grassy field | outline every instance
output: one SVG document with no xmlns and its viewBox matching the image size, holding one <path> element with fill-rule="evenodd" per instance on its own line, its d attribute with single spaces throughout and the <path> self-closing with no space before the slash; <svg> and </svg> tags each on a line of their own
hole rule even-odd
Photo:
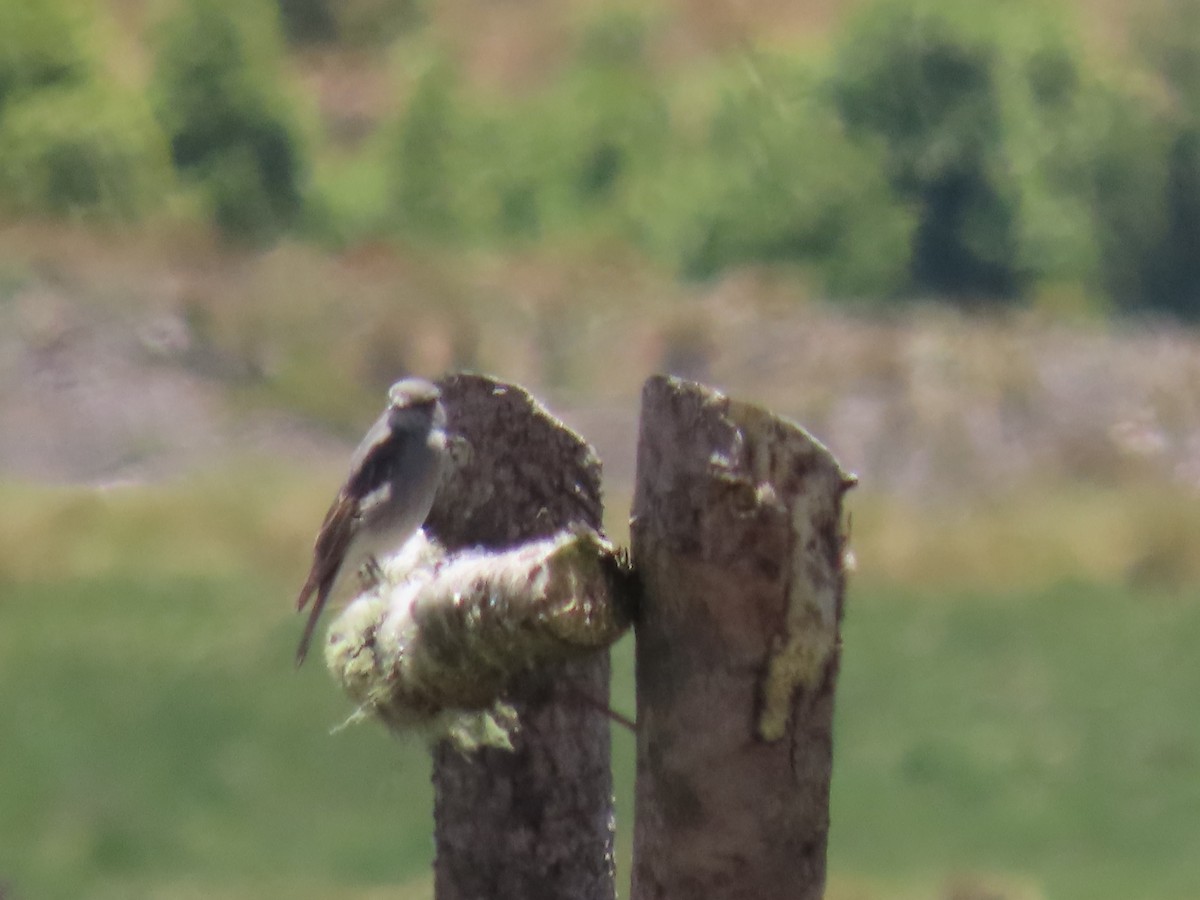
<svg viewBox="0 0 1200 900">
<path fill-rule="evenodd" d="M 1002 873 L 1035 886 L 1034 897 L 1195 897 L 1200 891 L 1200 861 L 1190 849 L 1200 844 L 1200 725 L 1194 713 L 1200 683 L 1194 650 L 1200 641 L 1200 611 L 1195 594 L 1157 593 L 1066 582 L 1059 585 L 1013 593 L 972 591 L 926 594 L 881 590 L 855 595 L 845 630 L 845 667 L 839 695 L 832 836 L 832 870 L 932 886 L 989 879 L 987 873 Z"/>
<path fill-rule="evenodd" d="M 318 665 L 295 673 L 290 656 L 300 623 L 288 614 L 319 500 L 284 479 L 243 478 L 231 483 L 216 479 L 167 490 L 92 492 L 10 487 L 0 491 L 0 709 L 0 881 L 18 897 L 428 897 L 431 824 L 427 756 L 417 742 L 398 742 L 371 726 L 329 733 L 350 711 Z M 876 574 L 863 577 L 851 594 L 839 704 L 831 843 L 831 897 L 1188 898 L 1200 893 L 1200 720 L 1194 714 L 1200 687 L 1200 599 L 1190 583 L 1132 587 L 1084 577 L 1015 586 L 987 580 L 917 589 Z M 633 744 L 628 735 L 615 735 L 622 859 L 627 859 Z M 617 706 L 631 708 L 630 650 L 626 641 L 617 652 Z M 869 524 L 856 526 L 870 548 Z"/>
<path fill-rule="evenodd" d="M 354 896 L 354 887 L 420 878 L 430 858 L 427 769 L 421 747 L 399 745 L 367 728 L 329 735 L 347 711 L 318 666 L 296 674 L 287 662 L 295 636 L 287 618 L 287 586 L 246 576 L 174 577 L 117 572 L 41 583 L 6 584 L 1 588 L 0 699 L 6 718 L 0 749 L 0 869 L 19 897 L 341 896 Z"/>
</svg>

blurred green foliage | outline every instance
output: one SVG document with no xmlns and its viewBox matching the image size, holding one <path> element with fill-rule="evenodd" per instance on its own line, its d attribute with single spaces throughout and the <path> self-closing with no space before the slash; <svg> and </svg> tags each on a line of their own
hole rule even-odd
<svg viewBox="0 0 1200 900">
<path fill-rule="evenodd" d="M 827 289 L 839 296 L 889 296 L 903 287 L 913 218 L 882 177 L 882 156 L 875 145 L 851 142 L 833 112 L 816 99 L 812 74 L 791 59 L 756 57 L 723 73 L 714 89 L 716 101 L 697 137 L 675 141 L 661 168 L 639 183 L 637 194 L 640 234 L 690 277 L 706 277 L 742 263 L 797 263 L 818 272 Z"/>
<path fill-rule="evenodd" d="M 948 0 L 876 0 L 853 17 L 824 62 L 745 52 L 663 78 L 648 55 L 654 22 L 648 15 L 609 11 L 582 28 L 571 64 L 542 92 L 514 99 L 488 97 L 467 85 L 444 56 L 419 79 L 387 154 L 396 228 L 440 241 L 500 243 L 586 233 L 625 240 L 689 277 L 708 277 L 747 263 L 796 265 L 813 274 L 833 297 L 939 296 L 970 305 L 1026 302 L 1041 285 L 1077 284 L 1123 309 L 1159 308 L 1187 316 L 1199 313 L 1200 267 L 1193 249 L 1197 142 L 1179 117 L 1189 104 L 1146 104 L 1136 82 L 1106 76 L 1075 41 L 1061 12 L 1030 0 L 980 10 Z M 1180 93 L 1192 70 L 1155 63 L 1158 79 Z M 1155 60 L 1192 58 L 1182 51 L 1153 54 Z M 1176 0 L 1173 15 L 1180 15 L 1197 0 Z M 704 83 L 709 96 L 697 104 L 694 83 Z M 1166 32 L 1195 34 L 1177 25 Z"/>
<path fill-rule="evenodd" d="M 304 171 L 303 150 L 293 114 L 281 85 L 278 22 L 268 7 L 211 0 L 186 0 L 159 25 L 155 43 L 156 54 L 151 86 L 156 114 L 169 139 L 173 161 L 183 175 L 198 185 L 206 198 L 216 227 L 231 237 L 254 240 L 272 237 L 297 222 L 301 209 Z"/>
<path fill-rule="evenodd" d="M 339 43 L 358 48 L 380 47 L 425 22 L 429 0 L 276 0 L 285 36 L 290 43 L 301 46 Z"/>
<path fill-rule="evenodd" d="M 916 287 L 938 292 L 1010 296 L 1020 289 L 1015 236 L 1016 200 L 1014 186 L 1003 182 L 1009 174 L 990 157 L 1003 152 L 1003 122 L 998 83 L 998 49 L 986 27 L 975 29 L 975 17 L 952 6 L 941 9 L 896 2 L 880 2 L 861 12 L 836 51 L 828 86 L 834 105 L 851 134 L 876 138 L 884 149 L 886 174 L 896 193 L 913 205 L 919 218 L 911 253 L 911 275 Z"/>
<path fill-rule="evenodd" d="M 79 83 L 91 75 L 93 65 L 88 53 L 87 40 L 87 21 L 78 5 L 61 0 L 0 0 L 0 112 L 13 97 L 50 86 Z"/>
<path fill-rule="evenodd" d="M 162 136 L 146 106 L 135 97 L 102 88 L 95 83 L 41 89 L 7 105 L 0 130 L 0 203 L 10 212 L 105 220 L 131 220 L 155 206 L 171 183 L 170 162 Z"/>
<path fill-rule="evenodd" d="M 84 8 L 68 3 L 0 0 L 0 208 L 7 214 L 84 218 L 95 221 L 133 219 L 152 208 L 171 185 L 169 164 L 162 137 L 143 102 L 134 92 L 108 86 L 91 50 L 92 26 Z"/>
<path fill-rule="evenodd" d="M 1128 309 L 1151 309 L 1193 318 L 1200 316 L 1200 0 L 1170 0 L 1161 15 L 1144 20 L 1139 42 L 1143 67 L 1154 75 L 1161 96 L 1147 98 L 1137 106 L 1135 97 L 1126 101 L 1133 109 L 1123 110 L 1124 120 L 1103 148 L 1108 178 L 1101 188 L 1111 186 L 1097 220 L 1106 231 L 1106 259 L 1120 305 Z"/>
<path fill-rule="evenodd" d="M 457 179 L 466 161 L 458 157 L 467 150 L 462 133 L 466 124 L 461 112 L 457 74 L 444 59 L 439 58 L 419 77 L 398 129 L 393 150 L 390 154 L 390 179 L 392 200 L 397 226 L 404 232 L 438 238 L 446 238 L 463 231 L 461 184 Z"/>
<path fill-rule="evenodd" d="M 1129 57 L 1119 63 L 1084 49 L 1062 7 L 1024 0 L 982 7 L 953 0 L 870 0 L 832 36 L 828 54 L 746 49 L 680 63 L 659 54 L 667 10 L 618 6 L 590 14 L 569 38 L 566 56 L 542 85 L 504 91 L 473 79 L 420 0 L 292 0 L 250 5 L 224 0 L 179 0 L 149 36 L 154 56 L 149 85 L 157 126 L 148 122 L 136 92 L 110 88 L 87 8 L 61 1 L 0 0 L 0 177 L 8 213 L 129 220 L 150 213 L 161 195 L 182 191 L 229 239 L 259 243 L 289 232 L 332 244 L 398 238 L 455 250 L 468 246 L 507 250 L 534 243 L 567 248 L 619 242 L 685 278 L 707 278 L 746 264 L 797 267 L 830 297 L 885 301 L 934 296 L 966 305 L 1010 305 L 1074 291 L 1092 297 L 1095 308 L 1200 315 L 1200 0 L 1169 0 L 1145 13 Z M 378 119 L 352 119 L 352 140 L 335 125 L 302 128 L 286 47 L 315 44 L 390 53 L 401 108 Z M 160 164 L 164 142 L 180 181 Z"/>
<path fill-rule="evenodd" d="M 638 14 L 618 10 L 596 18 L 581 33 L 573 61 L 548 90 L 521 109 L 504 126 L 521 137 L 515 142 L 526 193 L 532 200 L 524 205 L 513 202 L 513 184 L 504 185 L 510 193 L 502 228 L 518 224 L 524 207 L 532 207 L 538 227 L 532 234 L 587 227 L 628 233 L 624 216 L 642 178 L 660 173 L 668 156 L 671 124 L 667 100 L 659 86 L 648 55 L 653 23 Z"/>
<path fill-rule="evenodd" d="M 544 90 L 516 98 L 498 98 L 467 88 L 452 59 L 438 54 L 416 78 L 412 94 L 387 148 L 396 228 L 407 234 L 444 239 L 507 244 L 577 233 L 626 233 L 620 224 L 637 171 L 660 171 L 669 136 L 668 109 L 654 82 L 646 55 L 646 22 L 629 12 L 604 14 L 581 33 L 572 63 Z"/>
</svg>

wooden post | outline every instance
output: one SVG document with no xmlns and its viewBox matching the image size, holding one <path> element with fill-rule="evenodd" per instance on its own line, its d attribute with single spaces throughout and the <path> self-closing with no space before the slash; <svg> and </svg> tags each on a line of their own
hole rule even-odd
<svg viewBox="0 0 1200 900">
<path fill-rule="evenodd" d="M 692 383 L 655 376 L 644 386 L 631 549 L 644 588 L 637 626 L 637 777 L 632 900 L 817 900 L 824 894 L 833 707 L 843 595 L 842 495 L 854 482 L 826 449 L 796 425 Z"/>
<path fill-rule="evenodd" d="M 435 823 L 435 897 L 439 900 L 610 900 L 614 897 L 612 791 L 608 718 L 579 700 L 580 693 L 604 705 L 608 701 L 609 659 L 602 653 L 522 677 L 509 695 L 521 721 L 513 751 L 485 748 L 467 756 L 442 742 L 434 753 Z M 452 439 L 452 471 L 441 489 L 425 528 L 450 551 L 475 546 L 502 550 L 580 524 L 601 530 L 600 463 L 585 442 L 542 409 L 524 390 L 479 376 L 456 374 L 441 383 Z"/>
</svg>

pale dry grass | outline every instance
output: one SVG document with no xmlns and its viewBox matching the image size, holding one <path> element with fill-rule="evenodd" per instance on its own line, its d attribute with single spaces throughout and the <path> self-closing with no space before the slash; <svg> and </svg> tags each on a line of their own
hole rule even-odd
<svg viewBox="0 0 1200 900">
<path fill-rule="evenodd" d="M 96 886 L 88 893 L 96 900 L 121 900 L 134 896 L 154 900 L 260 900 L 265 897 L 285 897 L 291 900 L 426 900 L 433 896 L 432 876 L 425 876 L 402 883 L 373 886 L 349 886 L 332 882 L 315 882 L 310 878 L 289 878 L 285 876 L 234 882 L 211 879 L 180 880 L 166 879 L 122 880 Z"/>
<path fill-rule="evenodd" d="M 851 546 L 858 566 L 854 578 L 869 584 L 904 583 L 937 592 L 949 589 L 1011 590 L 1070 580 L 1123 584 L 1138 588 L 1179 589 L 1200 583 L 1200 561 L 1193 549 L 1200 545 L 1200 501 L 1158 485 L 1120 490 L 1076 486 L 1028 488 L 1002 498 L 931 506 L 876 496 L 851 497 L 848 503 L 852 516 Z"/>
<path fill-rule="evenodd" d="M 1037 884 L 1028 879 L 997 873 L 968 873 L 934 881 L 914 883 L 900 879 L 878 880 L 844 875 L 834 872 L 830 877 L 825 894 L 825 900 L 1045 900 L 1046 894 Z"/>
<path fill-rule="evenodd" d="M 611 491 L 619 493 L 631 485 L 638 394 L 645 377 L 662 370 L 697 379 L 795 418 L 828 444 L 863 480 L 864 490 L 925 501 L 966 496 L 1005 497 L 1030 484 L 1052 492 L 1079 480 L 1109 490 L 1159 482 L 1195 497 L 1200 490 L 1200 335 L 1195 330 L 1150 323 L 1065 322 L 1034 313 L 973 317 L 933 306 L 854 312 L 815 302 L 803 277 L 746 271 L 707 285 L 684 285 L 614 248 L 549 250 L 506 257 L 371 245 L 333 256 L 291 241 L 259 254 L 222 254 L 200 241 L 159 234 L 98 235 L 23 225 L 7 230 L 0 383 L 10 383 L 9 400 L 37 387 L 21 381 L 29 367 L 67 367 L 77 349 L 97 357 L 88 364 L 103 376 L 103 353 L 148 352 L 154 359 L 144 378 L 175 378 L 182 373 L 229 396 L 245 411 L 279 406 L 336 425 L 350 439 L 369 421 L 388 382 L 408 372 L 433 376 L 452 369 L 480 369 L 531 387 L 596 443 L 606 461 Z M 55 408 L 54 379 L 48 379 L 45 398 L 25 398 L 35 408 Z M 115 336 L 101 347 L 81 338 L 107 329 Z M 71 418 L 65 409 L 44 427 Z"/>
<path fill-rule="evenodd" d="M 134 570 L 144 577 L 217 576 L 253 572 L 264 577 L 299 579 L 306 564 L 316 527 L 337 487 L 337 473 L 267 465 L 261 460 L 163 484 L 98 487 L 0 483 L 0 582 L 51 582 L 63 578 L 95 578 Z"/>
</svg>

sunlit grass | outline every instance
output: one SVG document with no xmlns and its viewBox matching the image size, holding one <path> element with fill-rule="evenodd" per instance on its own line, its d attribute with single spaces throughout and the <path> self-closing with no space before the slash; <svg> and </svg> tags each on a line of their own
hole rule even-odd
<svg viewBox="0 0 1200 900">
<path fill-rule="evenodd" d="M 945 884 L 1005 872 L 1033 882 L 1045 897 L 1192 897 L 1200 890 L 1200 860 L 1190 850 L 1200 839 L 1200 721 L 1190 712 L 1200 689 L 1200 668 L 1193 663 L 1200 634 L 1200 594 L 1130 590 L 1066 581 L 1056 586 L 1016 591 L 921 591 L 876 588 L 853 594 L 844 628 L 845 646 L 838 701 L 831 842 L 833 869 L 888 880 Z"/>
<path fill-rule="evenodd" d="M 316 526 L 337 489 L 339 473 L 304 471 L 259 463 L 240 468 L 213 471 L 165 485 L 116 484 L 102 487 L 52 486 L 17 483 L 0 484 L 0 579 L 8 581 L 42 581 L 119 572 L 155 576 L 186 574 L 229 577 L 248 571 L 301 582 Z"/>
<path fill-rule="evenodd" d="M 350 711 L 316 664 L 296 674 L 290 661 L 296 632 L 289 617 L 290 599 L 277 582 L 249 575 L 173 576 L 136 570 L 32 584 L 1 583 L 0 707 L 4 708 L 5 732 L 0 751 L 0 871 L 24 896 L 92 896 L 91 885 L 132 881 L 188 882 L 237 885 L 291 880 L 351 886 L 402 882 L 428 866 L 430 798 L 426 754 L 417 743 L 396 742 L 381 731 L 361 729 L 329 735 Z"/>
<path fill-rule="evenodd" d="M 294 632 L 284 604 L 271 624 L 251 611 L 274 586 L 251 578 L 111 577 L 3 587 L 0 695 L 7 725 L 0 751 L 0 872 L 29 896 L 269 896 L 378 897 L 379 886 L 428 877 L 431 832 L 428 757 L 416 743 L 397 742 L 370 726 L 328 734 L 349 710 L 317 666 L 296 675 L 289 664 Z M 1199 841 L 1200 727 L 1190 713 L 1200 682 L 1191 656 L 1200 636 L 1200 606 L 1189 598 L 1073 584 L 1040 591 L 989 594 L 875 589 L 853 593 L 847 619 L 835 749 L 831 852 L 834 897 L 951 897 L 954 886 L 1023 886 L 1014 897 L 1188 897 L 1200 882 L 1200 864 L 1187 849 Z M 628 872 L 633 739 L 615 735 L 621 872 Z M 630 708 L 629 643 L 618 651 L 616 706 Z"/>
<path fill-rule="evenodd" d="M 1003 495 L 917 503 L 857 490 L 847 496 L 857 584 L 899 583 L 927 588 L 1026 588 L 1065 579 L 1169 588 L 1200 582 L 1200 499 L 1190 492 L 1156 482 L 1116 489 L 1071 485 L 1058 488 L 1025 488 Z M 0 482 L 0 579 L 33 581 L 118 572 L 224 575 L 247 571 L 299 582 L 303 576 L 315 530 L 338 485 L 340 473 L 258 463 L 206 473 L 166 484 L 71 488 Z M 615 540 L 627 541 L 628 491 L 611 491 L 607 523 Z"/>
<path fill-rule="evenodd" d="M 300 623 L 292 615 L 293 595 L 336 475 L 256 468 L 214 473 L 175 484 L 103 490 L 5 486 L 0 493 L 0 880 L 28 897 L 428 897 L 432 831 L 428 756 L 417 742 L 398 742 L 371 725 L 329 734 L 351 710 L 316 663 L 296 674 L 290 659 Z M 1200 864 L 1190 849 L 1200 843 L 1200 723 L 1192 713 L 1200 688 L 1200 605 L 1189 554 L 1196 518 L 1188 497 L 1078 490 L 949 513 L 855 498 L 854 538 L 861 565 L 849 595 L 837 720 L 831 842 L 831 900 L 922 897 L 1186 898 L 1200 895 Z M 634 748 L 630 735 L 614 734 L 620 872 L 627 879 Z M 633 710 L 630 641 L 615 652 L 614 706 Z"/>
<path fill-rule="evenodd" d="M 248 883 L 232 883 L 227 879 L 198 877 L 184 878 L 174 881 L 147 879 L 117 879 L 90 886 L 87 895 L 91 900 L 127 900 L 132 897 L 152 897 L 156 900 L 260 900 L 278 897 L 290 900 L 428 900 L 433 895 L 432 878 L 426 874 L 400 883 L 357 886 L 299 876 L 268 878 Z"/>
<path fill-rule="evenodd" d="M 1058 487 L 1027 487 L 989 498 L 967 497 L 923 503 L 851 493 L 846 501 L 852 515 L 851 544 L 858 562 L 858 581 L 900 583 L 936 589 L 970 586 L 993 589 L 1028 588 L 1063 579 L 1084 579 L 1102 582 L 1167 588 L 1200 583 L 1200 499 L 1194 492 L 1159 483 L 1103 488 L 1071 484 Z"/>
</svg>

